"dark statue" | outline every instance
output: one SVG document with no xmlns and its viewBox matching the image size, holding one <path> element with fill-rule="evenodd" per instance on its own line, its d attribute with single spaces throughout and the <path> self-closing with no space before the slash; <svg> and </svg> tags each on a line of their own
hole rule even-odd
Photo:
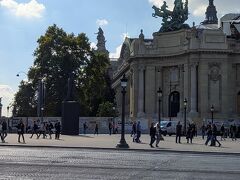
<svg viewBox="0 0 240 180">
<path fill-rule="evenodd" d="M 73 73 L 69 73 L 69 75 L 67 87 L 67 92 L 66 101 L 73 101 Z"/>
<path fill-rule="evenodd" d="M 164 1 L 162 6 L 160 7 L 162 8 L 158 8 L 155 6 L 151 7 L 153 8 L 155 12 L 151 15 L 156 18 L 158 17 L 162 17 L 162 26 L 160 30 L 160 32 L 165 32 L 174 31 L 182 29 L 188 29 L 189 27 L 189 25 L 184 23 L 188 18 L 188 0 L 185 0 L 185 3 L 182 2 L 182 0 L 175 0 L 174 3 L 174 7 L 173 11 L 168 10 L 168 7 L 166 1 Z"/>
</svg>

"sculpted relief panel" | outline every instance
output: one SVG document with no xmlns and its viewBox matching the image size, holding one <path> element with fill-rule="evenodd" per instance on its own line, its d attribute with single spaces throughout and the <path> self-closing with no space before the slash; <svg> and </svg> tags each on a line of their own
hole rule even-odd
<svg viewBox="0 0 240 180">
<path fill-rule="evenodd" d="M 210 108 L 212 104 L 213 106 L 214 104 L 215 110 L 220 111 L 221 109 L 221 91 L 222 87 L 221 82 L 222 84 L 221 77 L 221 64 L 219 63 L 209 63 L 209 75 L 208 73 L 209 78 L 208 82 L 209 92 L 209 106 Z"/>
</svg>

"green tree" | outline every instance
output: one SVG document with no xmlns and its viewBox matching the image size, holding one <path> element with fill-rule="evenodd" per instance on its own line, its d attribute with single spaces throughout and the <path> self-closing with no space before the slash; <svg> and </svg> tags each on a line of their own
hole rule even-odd
<svg viewBox="0 0 240 180">
<path fill-rule="evenodd" d="M 109 95 L 112 95 L 106 91 L 110 90 L 109 89 L 109 84 L 107 84 L 106 78 L 108 77 L 107 73 L 107 69 L 109 66 L 109 60 L 106 54 L 102 53 L 94 53 L 92 57 L 91 61 L 89 61 L 88 65 L 85 70 L 84 88 L 85 92 L 84 92 L 87 105 L 89 108 L 89 116 L 96 116 L 98 109 L 99 105 L 109 99 Z M 114 101 L 111 98 L 110 102 Z"/>
<path fill-rule="evenodd" d="M 16 116 L 16 115 L 22 117 L 33 116 L 35 115 L 36 107 L 36 97 L 34 93 L 35 92 L 33 88 L 32 83 L 21 81 L 20 85 L 19 86 L 19 90 L 15 95 L 15 100 L 13 104 L 13 115 Z"/>
<path fill-rule="evenodd" d="M 74 74 L 74 100 L 79 101 L 81 108 L 80 112 L 82 116 L 96 116 L 98 109 L 98 105 L 106 101 L 114 102 L 114 93 L 111 87 L 111 82 L 107 72 L 109 65 L 109 60 L 106 54 L 98 53 L 91 49 L 89 40 L 84 33 L 78 34 L 76 37 L 73 33 L 69 34 L 55 25 L 48 28 L 45 34 L 38 39 L 38 46 L 34 53 L 35 59 L 33 64 L 28 73 L 28 79 L 30 83 L 27 85 L 21 84 L 19 87 L 19 92 L 15 95 L 14 108 L 14 113 L 18 116 L 24 114 L 26 114 L 28 107 L 27 103 L 31 102 L 31 106 L 36 107 L 37 103 L 36 93 L 38 89 L 38 85 L 40 80 L 44 79 L 44 83 L 46 87 L 45 102 L 45 109 L 44 114 L 47 116 L 61 116 L 62 101 L 65 100 L 67 92 L 67 83 L 70 73 Z M 29 94 L 25 97 L 26 86 L 29 86 Z M 37 111 L 35 107 L 35 115 L 37 115 Z M 21 100 L 25 98 L 27 99 L 25 101 Z"/>
<path fill-rule="evenodd" d="M 98 109 L 97 116 L 100 117 L 115 117 L 116 115 L 116 110 L 114 108 L 114 104 L 108 101 L 105 102 L 100 104 Z"/>
</svg>

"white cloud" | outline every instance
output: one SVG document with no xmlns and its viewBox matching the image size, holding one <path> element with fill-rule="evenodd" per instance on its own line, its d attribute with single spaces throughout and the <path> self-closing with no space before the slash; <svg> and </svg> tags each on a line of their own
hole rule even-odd
<svg viewBox="0 0 240 180">
<path fill-rule="evenodd" d="M 98 19 L 96 22 L 97 25 L 100 26 L 104 26 L 108 25 L 108 21 L 105 19 Z"/>
<path fill-rule="evenodd" d="M 7 116 L 7 106 L 11 105 L 10 104 L 13 100 L 15 92 L 13 90 L 10 86 L 6 85 L 0 85 L 0 97 L 2 97 L 2 106 L 3 104 L 2 111 L 2 115 Z M 9 114 L 10 116 L 10 111 Z"/>
<path fill-rule="evenodd" d="M 202 6 L 198 6 L 193 12 L 193 15 L 196 16 L 203 17 L 206 11 L 206 6 L 204 5 L 200 5 Z"/>
<path fill-rule="evenodd" d="M 111 53 L 110 53 L 109 57 L 112 58 L 119 58 L 120 56 L 121 51 L 122 47 L 122 45 L 119 45 L 115 50 L 115 52 Z M 124 41 L 126 37 L 129 38 L 130 38 L 130 36 L 128 32 L 127 33 L 123 33 L 121 36 L 121 39 Z"/>
<path fill-rule="evenodd" d="M 37 0 L 32 0 L 27 3 L 19 3 L 14 0 L 1 0 L 0 2 L 0 6 L 1 6 L 7 9 L 11 12 L 16 16 L 18 17 L 31 18 L 41 18 L 43 13 L 45 9 L 45 7 L 44 5 L 37 2 Z"/>
<path fill-rule="evenodd" d="M 112 58 L 119 58 L 120 56 L 122 45 L 121 45 L 117 47 L 114 53 L 110 53 L 109 57 Z"/>
<path fill-rule="evenodd" d="M 90 46 L 92 49 L 96 49 L 97 47 L 95 42 L 91 42 Z"/>
</svg>

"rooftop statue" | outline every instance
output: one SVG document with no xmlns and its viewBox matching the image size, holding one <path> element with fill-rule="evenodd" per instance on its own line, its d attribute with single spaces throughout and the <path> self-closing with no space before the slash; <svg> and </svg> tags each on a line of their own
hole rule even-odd
<svg viewBox="0 0 240 180">
<path fill-rule="evenodd" d="M 98 40 L 97 45 L 97 51 L 104 52 L 104 53 L 108 53 L 105 46 L 106 41 L 104 35 L 104 33 L 101 27 L 99 27 L 98 32 L 97 34 L 96 32 L 97 36 L 97 42 Z"/>
<path fill-rule="evenodd" d="M 156 18 L 158 17 L 162 17 L 162 26 L 160 30 L 160 32 L 165 32 L 172 31 L 189 28 L 189 25 L 183 23 L 188 19 L 188 0 L 185 0 L 185 3 L 182 2 L 182 0 L 175 0 L 174 3 L 174 7 L 173 11 L 168 10 L 168 7 L 166 1 L 164 1 L 162 6 L 160 7 L 162 8 L 157 8 L 155 5 L 151 8 L 153 8 L 155 12 L 151 15 Z"/>
</svg>

